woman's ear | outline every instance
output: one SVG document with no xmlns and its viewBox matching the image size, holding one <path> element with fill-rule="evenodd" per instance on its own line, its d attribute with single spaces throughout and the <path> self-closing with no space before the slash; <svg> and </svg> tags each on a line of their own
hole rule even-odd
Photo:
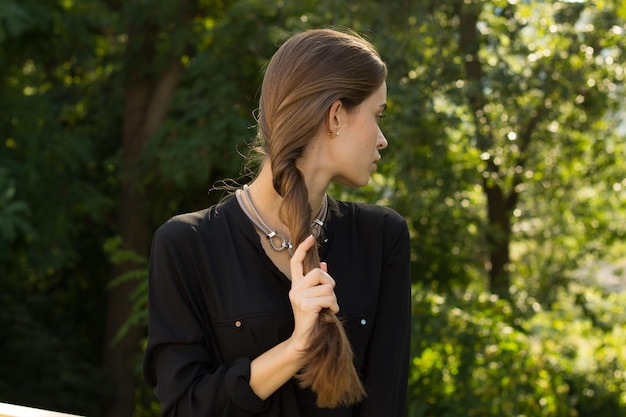
<svg viewBox="0 0 626 417">
<path fill-rule="evenodd" d="M 337 100 L 333 102 L 329 108 L 326 121 L 326 125 L 328 134 L 334 137 L 339 130 L 341 116 L 341 112 L 343 108 L 343 104 L 342 104 L 341 100 Z"/>
</svg>

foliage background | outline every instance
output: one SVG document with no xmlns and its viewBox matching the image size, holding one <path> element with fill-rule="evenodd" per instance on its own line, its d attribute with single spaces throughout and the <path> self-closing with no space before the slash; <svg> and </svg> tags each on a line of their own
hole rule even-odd
<svg viewBox="0 0 626 417">
<path fill-rule="evenodd" d="M 0 242 L 0 401 L 94 416 L 155 416 L 159 408 L 140 376 L 141 349 L 145 336 L 145 265 L 152 231 L 172 214 L 206 207 L 221 196 L 208 190 L 221 178 L 240 178 L 241 156 L 254 134 L 254 112 L 263 66 L 276 48 L 291 33 L 315 26 L 350 26 L 375 42 L 389 66 L 389 110 L 383 128 L 390 143 L 381 168 L 367 187 L 357 190 L 333 187 L 333 196 L 389 204 L 405 216 L 412 232 L 413 341 L 407 416 L 626 416 L 626 323 L 625 302 L 626 154 L 624 102 L 626 7 L 621 1 L 453 0 L 413 2 L 353 2 L 338 0 L 285 2 L 264 0 L 163 0 L 157 3 L 140 0 L 0 0 Z"/>
</svg>

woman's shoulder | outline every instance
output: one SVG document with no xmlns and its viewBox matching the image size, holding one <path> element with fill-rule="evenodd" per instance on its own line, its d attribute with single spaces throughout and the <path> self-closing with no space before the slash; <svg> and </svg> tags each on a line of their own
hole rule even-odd
<svg viewBox="0 0 626 417">
<path fill-rule="evenodd" d="M 341 217 L 350 216 L 358 221 L 373 222 L 378 223 L 382 222 L 386 225 L 396 225 L 399 227 L 406 227 L 406 222 L 405 218 L 391 207 L 368 203 L 344 201 L 336 201 L 337 205 L 337 208 L 341 214 Z"/>
<path fill-rule="evenodd" d="M 218 227 L 219 223 L 224 223 L 225 216 L 230 200 L 225 201 L 201 210 L 174 215 L 162 224 L 157 230 L 155 235 L 160 236 L 167 236 L 171 238 L 186 237 L 193 234 L 202 233 L 209 230 L 214 227 Z"/>
<path fill-rule="evenodd" d="M 373 248 L 383 248 L 383 250 L 394 250 L 399 246 L 408 247 L 409 231 L 407 222 L 403 216 L 391 207 L 358 202 L 337 201 L 337 208 L 341 215 L 329 223 L 329 233 L 336 238 L 342 236 L 355 244 L 367 246 L 369 251 Z"/>
</svg>

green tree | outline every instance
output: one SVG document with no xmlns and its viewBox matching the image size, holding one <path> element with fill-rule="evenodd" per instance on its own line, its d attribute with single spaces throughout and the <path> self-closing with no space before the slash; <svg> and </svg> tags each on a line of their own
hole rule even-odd
<svg viewBox="0 0 626 417">
<path fill-rule="evenodd" d="M 561 2 L 448 1 L 399 6 L 390 13 L 401 17 L 392 31 L 379 36 L 382 51 L 391 51 L 390 113 L 393 123 L 386 127 L 391 140 L 390 157 L 394 162 L 385 175 L 394 178 L 395 191 L 387 201 L 408 215 L 413 227 L 417 270 L 424 279 L 442 288 L 484 280 L 486 287 L 507 298 L 517 275 L 519 254 L 511 255 L 512 246 L 519 250 L 561 224 L 564 207 L 552 207 L 556 203 L 587 202 L 576 210 L 576 224 L 589 222 L 610 204 L 616 217 L 624 218 L 622 184 L 622 140 L 616 128 L 623 96 L 624 58 L 624 6 L 619 2 L 604 2 L 593 5 Z M 559 242 L 576 241 L 570 253 L 557 261 L 571 271 L 582 258 L 577 251 L 609 244 L 624 234 L 623 222 L 607 224 L 604 230 L 596 219 L 597 228 L 584 233 L 571 227 L 563 228 Z M 546 274 L 527 284 L 539 293 L 559 280 L 545 281 Z M 542 264 L 551 253 L 539 250 L 531 264 Z M 590 199 L 584 195 L 590 188 L 606 199 Z M 544 198 L 556 194 L 558 199 Z"/>
<path fill-rule="evenodd" d="M 3 219 L 0 262 L 0 292 L 3 304 L 0 350 L 3 358 L 13 358 L 3 361 L 0 394 L 1 400 L 96 415 L 106 389 L 100 363 L 101 330 L 104 308 L 100 295 L 104 287 L 102 256 L 100 236 L 107 233 L 106 216 L 113 200 L 103 190 L 109 177 L 106 161 L 111 149 L 106 140 L 108 124 L 102 125 L 96 111 L 103 97 L 95 94 L 94 87 L 102 83 L 106 74 L 97 71 L 98 57 L 93 54 L 96 40 L 90 31 L 107 23 L 107 13 L 94 2 L 83 3 L 82 7 L 69 9 L 51 2 L 23 1 L 4 1 L 0 8 L 0 59 L 3 63 L 0 73 L 0 133 L 0 170 Z"/>
</svg>

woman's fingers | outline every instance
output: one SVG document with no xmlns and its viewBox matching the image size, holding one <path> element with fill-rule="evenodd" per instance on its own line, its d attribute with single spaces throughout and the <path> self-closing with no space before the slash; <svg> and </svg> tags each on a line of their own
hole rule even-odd
<svg viewBox="0 0 626 417">
<path fill-rule="evenodd" d="M 304 269 L 303 262 L 305 258 L 307 252 L 313 245 L 315 241 L 314 235 L 309 235 L 304 241 L 299 244 L 294 253 L 290 261 L 291 276 L 293 283 L 303 277 L 304 273 Z"/>
<path fill-rule="evenodd" d="M 294 303 L 300 311 L 317 313 L 324 308 L 328 308 L 335 313 L 339 310 L 335 293 L 334 293 L 332 285 L 328 284 L 321 284 L 323 285 L 318 285 L 302 290 L 293 301 Z"/>
<path fill-rule="evenodd" d="M 288 294 L 292 305 L 295 323 L 294 331 L 292 336 L 297 345 L 306 348 L 309 343 L 308 339 L 310 331 L 318 320 L 319 313 L 326 308 L 336 314 L 340 310 L 334 290 L 335 282 L 328 272 L 328 268 L 326 262 L 320 262 L 319 267 L 311 270 L 304 274 L 304 260 L 308 251 L 314 246 L 315 238 L 311 235 L 298 245 L 290 261 L 291 277 L 291 289 Z"/>
<path fill-rule="evenodd" d="M 337 299 L 334 292 L 335 282 L 331 276 L 320 267 L 312 270 L 297 282 L 293 280 L 290 292 L 290 298 L 295 307 L 302 311 L 318 312 L 324 308 L 329 308 L 334 312 L 338 311 Z"/>
<path fill-rule="evenodd" d="M 300 323 L 305 324 L 304 327 L 296 326 L 300 328 L 309 328 L 315 320 L 321 310 L 327 308 L 336 314 L 339 310 L 339 308 L 334 290 L 335 282 L 332 277 L 328 274 L 328 268 L 326 262 L 320 262 L 320 266 L 311 270 L 305 274 L 303 263 L 307 253 L 315 244 L 315 239 L 311 234 L 296 248 L 290 262 L 291 276 L 292 286 L 289 295 L 296 319 L 296 324 Z"/>
<path fill-rule="evenodd" d="M 292 287 L 295 285 L 310 285 L 327 284 L 335 285 L 334 281 L 327 272 L 327 266 L 326 262 L 320 262 L 320 267 L 312 270 L 305 275 L 303 263 L 307 252 L 314 246 L 315 238 L 310 234 L 305 240 L 298 245 L 290 261 L 291 276 L 292 282 Z M 308 278 L 304 281 L 309 281 L 309 283 L 301 284 L 304 277 Z"/>
</svg>

